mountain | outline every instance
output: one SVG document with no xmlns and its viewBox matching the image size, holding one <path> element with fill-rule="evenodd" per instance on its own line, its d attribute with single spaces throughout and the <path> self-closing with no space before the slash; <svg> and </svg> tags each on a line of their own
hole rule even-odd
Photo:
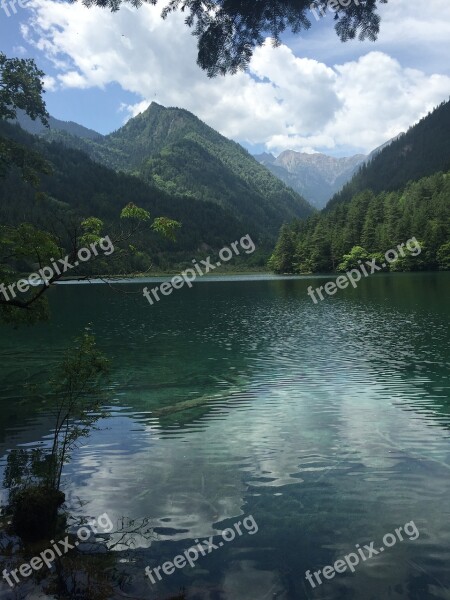
<svg viewBox="0 0 450 600">
<path fill-rule="evenodd" d="M 271 154 L 265 153 L 254 156 L 256 160 L 265 166 L 277 177 L 308 200 L 313 206 L 319 209 L 323 208 L 327 202 L 352 176 L 360 164 L 364 162 L 367 156 L 360 154 L 343 158 L 336 158 L 320 153 L 310 154 L 286 150 L 276 158 Z"/>
<path fill-rule="evenodd" d="M 56 131 L 65 132 L 71 135 L 84 139 L 89 139 L 94 140 L 99 139 L 103 136 L 97 132 L 71 121 L 68 122 L 59 120 L 53 117 L 49 117 L 49 127 L 51 131 Z M 41 135 L 47 133 L 48 129 L 42 124 L 40 120 L 33 120 L 23 111 L 18 111 L 17 114 L 16 122 L 26 131 L 32 134 L 37 134 Z"/>
<path fill-rule="evenodd" d="M 327 208 L 344 201 L 349 201 L 354 195 L 363 190 L 368 189 L 376 192 L 397 190 L 405 186 L 409 181 L 419 179 L 440 171 L 448 171 L 450 167 L 450 101 L 446 101 L 439 106 L 406 132 L 393 141 L 366 164 L 362 165 L 360 169 L 338 194 L 333 197 Z"/>
<path fill-rule="evenodd" d="M 383 150 L 391 144 L 405 134 L 403 132 L 398 135 L 393 138 L 392 138 L 383 144 L 374 149 L 365 159 L 363 162 L 368 163 Z"/>
<path fill-rule="evenodd" d="M 364 259 L 364 254 L 384 253 L 414 237 L 422 242 L 422 252 L 419 260 L 399 262 L 401 269 L 423 269 L 450 268 L 450 101 L 442 104 L 406 132 L 386 145 L 368 162 L 363 164 L 353 178 L 327 205 L 325 209 L 303 222 L 296 221 L 282 229 L 271 263 L 274 270 L 285 272 L 328 272 L 336 269 L 338 263 L 358 245 L 357 258 Z"/>
<path fill-rule="evenodd" d="M 120 210 L 130 202 L 149 211 L 152 217 L 164 216 L 181 221 L 182 227 L 177 231 L 176 242 L 163 238 L 149 229 L 140 234 L 134 243 L 143 250 L 135 256 L 123 256 L 120 273 L 145 270 L 151 267 L 165 270 L 181 263 L 190 266 L 191 258 L 198 257 L 203 258 L 212 250 L 217 250 L 249 232 L 257 242 L 259 233 L 253 223 L 242 222 L 228 210 L 212 202 L 198 200 L 189 196 L 173 196 L 131 175 L 117 172 L 93 161 L 85 153 L 54 141 L 49 142 L 39 136 L 29 134 L 18 126 L 0 121 L 0 136 L 13 140 L 44 157 L 51 167 L 53 173 L 41 176 L 38 195 L 33 187 L 23 181 L 14 170 L 0 178 L 0 224 L 16 226 L 25 221 L 41 229 L 43 224 L 49 230 L 68 227 L 69 232 L 73 226 L 69 224 L 90 216 L 101 218 L 105 224 L 104 230 L 107 234 L 121 229 L 123 224 L 119 218 Z M 267 253 L 264 243 L 258 243 L 257 249 Z M 106 260 L 103 272 L 109 273 L 109 264 Z M 254 260 L 265 260 L 261 252 Z M 246 265 L 251 264 L 254 254 L 249 261 L 246 256 Z M 65 240 L 69 248 L 71 240 Z"/>
<path fill-rule="evenodd" d="M 86 152 L 93 160 L 117 171 L 123 171 L 134 175 L 171 197 L 183 197 L 214 203 L 234 216 L 239 222 L 250 224 L 264 239 L 274 239 L 282 223 L 297 218 L 303 218 L 312 213 L 313 209 L 301 196 L 284 184 L 259 163 L 240 145 L 227 139 L 185 109 L 166 108 L 153 102 L 146 111 L 133 118 L 117 131 L 109 135 L 96 138 L 79 137 L 62 130 L 51 130 L 42 134 L 45 139 L 59 141 L 68 146 Z"/>
</svg>

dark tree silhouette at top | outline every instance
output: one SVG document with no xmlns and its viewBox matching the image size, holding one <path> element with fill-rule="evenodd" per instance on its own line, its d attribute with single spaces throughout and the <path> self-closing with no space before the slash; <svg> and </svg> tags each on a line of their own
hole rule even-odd
<svg viewBox="0 0 450 600">
<path fill-rule="evenodd" d="M 179 10 L 186 14 L 185 23 L 192 28 L 193 35 L 198 38 L 198 64 L 211 77 L 233 73 L 247 68 L 255 48 L 262 45 L 267 37 L 271 37 L 275 46 L 280 44 L 282 32 L 289 30 L 296 34 L 311 27 L 312 21 L 325 14 L 334 13 L 335 29 L 338 36 L 343 42 L 358 37 L 361 41 L 367 39 L 375 41 L 379 32 L 380 18 L 376 11 L 379 4 L 386 4 L 388 0 L 170 0 L 161 13 L 165 19 L 170 13 Z M 159 0 L 82 0 L 86 7 L 97 6 L 118 11 L 123 1 L 139 8 L 144 2 L 156 5 Z"/>
</svg>

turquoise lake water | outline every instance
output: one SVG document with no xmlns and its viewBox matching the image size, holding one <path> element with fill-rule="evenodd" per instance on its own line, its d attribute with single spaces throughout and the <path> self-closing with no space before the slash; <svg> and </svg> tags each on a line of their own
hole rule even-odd
<svg viewBox="0 0 450 600">
<path fill-rule="evenodd" d="M 3 413 L 0 426 L 0 465 L 3 470 L 8 452 L 17 447 L 29 447 L 49 438 L 52 418 L 33 401 L 33 385 L 45 380 L 71 342 L 89 323 L 103 352 L 111 359 L 110 415 L 76 452 L 65 470 L 64 485 L 69 510 L 76 515 L 108 514 L 115 523 L 122 516 L 134 519 L 148 518 L 157 535 L 150 541 L 139 534 L 124 566 L 131 576 L 125 593 L 144 598 L 163 599 L 184 587 L 192 600 L 292 600 L 321 598 L 327 600 L 450 599 L 450 274 L 398 274 L 374 276 L 315 305 L 305 292 L 309 285 L 323 285 L 325 278 L 248 276 L 206 278 L 150 306 L 142 295 L 143 282 L 109 285 L 61 285 L 51 291 L 52 321 L 32 328 L 0 329 L 0 401 Z M 144 567 L 161 565 L 201 539 L 222 540 L 219 532 L 252 515 L 259 530 L 251 535 L 247 530 L 198 560 L 195 567 L 183 567 L 153 585 L 144 574 Z M 367 560 L 312 587 L 304 573 L 318 571 L 373 541 L 379 550 L 384 536 L 412 521 L 420 535 L 408 537 Z"/>
</svg>

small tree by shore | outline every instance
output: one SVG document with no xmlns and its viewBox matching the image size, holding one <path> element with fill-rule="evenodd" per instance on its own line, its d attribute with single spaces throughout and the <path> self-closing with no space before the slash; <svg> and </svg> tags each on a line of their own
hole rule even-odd
<svg viewBox="0 0 450 600">
<path fill-rule="evenodd" d="M 61 480 L 63 469 L 82 438 L 87 437 L 96 426 L 98 420 L 107 415 L 102 407 L 104 398 L 102 390 L 109 363 L 97 347 L 95 338 L 89 331 L 85 331 L 82 336 L 75 341 L 74 347 L 67 351 L 63 360 L 56 370 L 55 376 L 49 383 L 49 390 L 45 397 L 44 406 L 48 407 L 55 417 L 51 446 L 41 447 L 30 450 L 22 448 L 13 451 L 9 454 L 4 479 L 4 486 L 10 493 L 8 510 L 12 517 L 12 525 L 14 530 L 22 539 L 35 540 L 53 535 L 57 524 L 58 510 L 65 501 L 65 496 L 61 489 Z"/>
</svg>

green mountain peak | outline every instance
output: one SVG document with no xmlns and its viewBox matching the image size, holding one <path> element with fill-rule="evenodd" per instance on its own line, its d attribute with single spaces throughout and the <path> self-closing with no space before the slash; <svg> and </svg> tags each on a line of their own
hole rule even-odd
<svg viewBox="0 0 450 600">
<path fill-rule="evenodd" d="M 67 145 L 84 151 L 94 160 L 116 171 L 123 171 L 134 175 L 173 198 L 183 197 L 216 204 L 240 222 L 247 223 L 267 241 L 273 239 L 283 222 L 308 216 L 313 210 L 306 200 L 278 179 L 252 157 L 243 147 L 220 134 L 187 110 L 174 107 L 166 107 L 152 102 L 146 110 L 131 119 L 120 129 L 97 140 L 87 140 L 66 134 L 55 137 Z"/>
</svg>

